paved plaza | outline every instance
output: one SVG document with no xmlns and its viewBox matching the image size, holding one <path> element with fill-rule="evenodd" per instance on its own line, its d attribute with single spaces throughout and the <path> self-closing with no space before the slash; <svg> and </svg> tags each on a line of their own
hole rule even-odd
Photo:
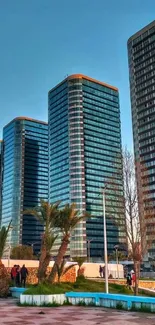
<svg viewBox="0 0 155 325">
<path fill-rule="evenodd" d="M 84 307 L 66 306 L 54 308 L 50 307 L 18 307 L 15 300 L 9 299 L 0 299 L 0 325 L 103 325 L 139 325 L 137 324 L 146 325 L 155 325 L 155 315 L 151 314 L 140 313 L 119 311 L 114 310 L 110 309 L 89 307 Z"/>
</svg>

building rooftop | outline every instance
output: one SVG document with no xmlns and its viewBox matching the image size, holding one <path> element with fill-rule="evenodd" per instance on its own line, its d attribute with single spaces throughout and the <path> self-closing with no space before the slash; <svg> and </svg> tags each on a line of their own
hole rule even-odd
<svg viewBox="0 0 155 325">
<path fill-rule="evenodd" d="M 49 93 L 59 86 L 64 82 L 68 80 L 75 79 L 85 79 L 89 81 L 93 81 L 91 82 L 97 83 L 113 90 L 118 91 L 118 88 L 114 86 L 112 86 L 108 84 L 92 78 L 84 75 L 82 74 L 72 74 L 74 75 L 67 76 L 63 81 L 59 83 L 54 87 L 50 90 L 49 89 Z"/>
<path fill-rule="evenodd" d="M 155 27 L 155 20 L 153 21 L 146 26 L 144 27 L 134 34 L 129 38 L 127 43 L 128 43 L 133 40 L 137 38 L 139 36 L 147 31 L 147 30 L 153 28 L 151 27 Z"/>
<path fill-rule="evenodd" d="M 35 119 L 27 117 L 20 116 L 22 117 L 17 117 L 12 120 L 4 126 L 4 128 L 8 126 L 10 124 L 16 121 L 21 120 L 25 120 L 34 122 L 43 124 L 47 125 L 48 123 L 44 121 L 42 121 Z"/>
</svg>

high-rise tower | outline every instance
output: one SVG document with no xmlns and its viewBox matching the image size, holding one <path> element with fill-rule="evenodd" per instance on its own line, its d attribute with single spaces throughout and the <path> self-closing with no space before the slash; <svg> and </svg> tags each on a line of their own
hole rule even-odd
<svg viewBox="0 0 155 325">
<path fill-rule="evenodd" d="M 121 136 L 120 113 L 118 89 L 83 75 L 78 74 L 69 76 L 54 88 L 49 91 L 48 99 L 49 123 L 49 196 L 50 202 L 61 200 L 61 204 L 75 202 L 80 211 L 86 210 L 94 216 L 91 219 L 81 223 L 72 234 L 70 246 L 70 256 L 80 256 L 90 255 L 94 260 L 103 258 L 103 217 L 102 194 L 101 188 L 111 179 L 119 181 L 119 187 L 118 192 L 105 190 L 111 198 L 106 201 L 108 247 L 109 253 L 113 251 L 116 244 L 124 245 L 125 241 L 125 235 L 122 228 L 118 228 L 112 221 L 114 214 L 125 220 L 123 202 L 122 198 L 123 194 L 122 166 L 121 153 Z M 87 252 L 87 243 L 90 243 L 89 252 Z M 118 170 L 121 175 L 120 180 Z"/>
<path fill-rule="evenodd" d="M 3 169 L 2 160 L 2 147 L 3 149 L 2 143 L 3 143 L 1 139 L 0 142 L 0 228 L 1 226 L 1 215 L 2 201 L 2 167 Z"/>
<path fill-rule="evenodd" d="M 38 205 L 41 199 L 48 200 L 48 125 L 44 122 L 35 120 L 25 117 L 17 117 L 3 128 L 3 155 L 2 190 L 2 224 L 7 226 L 11 219 L 12 221 L 12 229 L 9 233 L 8 242 L 13 246 L 20 244 L 33 245 L 35 251 L 38 252 L 40 248 L 41 236 L 43 226 L 31 215 L 23 215 L 23 211 L 28 208 L 32 208 Z"/>
<path fill-rule="evenodd" d="M 141 219 L 144 217 L 147 221 L 147 238 L 149 241 L 149 237 L 155 229 L 155 21 L 154 21 L 142 29 L 129 38 L 128 43 L 129 76 L 130 82 L 131 105 L 132 111 L 133 136 L 134 142 L 134 151 L 136 163 L 136 171 L 138 192 L 139 210 Z M 152 247 L 149 251 L 153 254 L 155 253 L 155 244 L 152 242 Z"/>
</svg>

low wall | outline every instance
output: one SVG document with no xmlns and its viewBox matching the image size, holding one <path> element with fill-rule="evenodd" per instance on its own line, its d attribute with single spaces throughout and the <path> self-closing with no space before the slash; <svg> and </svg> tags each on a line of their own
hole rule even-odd
<svg viewBox="0 0 155 325">
<path fill-rule="evenodd" d="M 43 295 L 27 295 L 21 294 L 20 297 L 20 303 L 23 304 L 38 306 L 43 306 L 47 304 L 58 303 L 56 304 L 64 305 L 62 304 L 66 301 L 66 297 L 65 294 L 61 294 Z"/>
<path fill-rule="evenodd" d="M 70 303 L 76 305 L 80 303 L 84 303 L 87 305 L 92 305 L 106 307 L 111 308 L 115 308 L 127 310 L 141 310 L 149 312 L 154 312 L 155 310 L 155 299 L 151 297 L 130 296 L 130 295 L 109 294 L 103 293 L 96 293 L 76 292 L 69 292 L 65 294 Z"/>
<path fill-rule="evenodd" d="M 100 265 L 103 267 L 106 265 L 103 263 L 83 263 L 82 267 L 84 276 L 90 278 L 95 278 L 100 277 L 99 269 Z M 113 278 L 117 278 L 117 265 L 115 264 L 108 264 L 108 273 L 110 276 L 111 274 Z M 123 266 L 122 264 L 118 264 L 118 268 L 119 278 L 124 278 L 124 271 Z"/>
<path fill-rule="evenodd" d="M 27 267 L 28 271 L 28 274 L 26 282 L 28 284 L 37 284 L 38 282 L 37 274 L 38 270 L 38 268 L 36 267 Z M 69 269 L 61 278 L 61 282 L 69 282 L 74 283 L 76 280 L 76 271 L 74 266 L 73 268 Z M 8 274 L 10 277 L 11 279 L 11 266 L 9 269 L 7 266 L 7 270 Z M 47 275 L 49 275 L 52 269 L 53 268 L 49 267 L 47 269 Z M 57 282 L 57 279 L 56 280 Z"/>
<path fill-rule="evenodd" d="M 149 289 L 155 290 L 155 281 L 147 280 L 139 280 L 139 287 Z M 109 281 L 108 279 L 109 283 L 119 284 L 122 285 L 126 285 L 126 279 L 119 279 L 121 280 L 113 279 L 109 279 Z"/>
<path fill-rule="evenodd" d="M 105 264 L 103 263 L 83 263 L 82 268 L 82 273 L 83 273 L 85 277 L 95 278 L 100 277 L 99 270 L 100 264 L 103 268 Z M 5 266 L 8 267 L 12 267 L 14 264 L 22 266 L 24 263 L 26 266 L 27 267 L 34 267 L 34 268 L 39 266 L 39 261 L 37 260 L 13 260 L 3 259 L 2 261 Z M 108 264 L 108 271 L 109 275 L 111 274 L 113 278 L 117 278 L 117 265 L 115 264 Z M 119 278 L 124 278 L 124 274 L 123 265 L 121 264 L 118 265 L 119 274 Z M 54 261 L 50 261 L 49 267 L 52 267 L 54 263 Z M 74 262 L 67 262 L 67 265 L 74 264 Z M 78 269 L 78 266 L 76 266 L 76 273 Z"/>
<path fill-rule="evenodd" d="M 80 292 L 67 292 L 66 294 L 40 295 L 30 295 L 20 294 L 20 303 L 29 305 L 40 306 L 47 304 L 57 303 L 61 305 L 67 300 L 73 305 L 77 305 L 82 303 L 89 306 L 99 306 L 108 308 L 112 308 L 128 310 L 141 310 L 149 312 L 155 312 L 155 299 L 150 297 L 143 297 L 123 295 L 113 294 Z"/>
</svg>

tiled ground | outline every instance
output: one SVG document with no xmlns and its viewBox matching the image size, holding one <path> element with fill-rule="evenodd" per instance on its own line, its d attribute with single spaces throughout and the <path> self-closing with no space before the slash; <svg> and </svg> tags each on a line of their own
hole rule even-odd
<svg viewBox="0 0 155 325">
<path fill-rule="evenodd" d="M 146 325 L 155 325 L 155 315 L 151 314 L 147 314 L 128 312 L 118 311 L 110 309 L 99 308 L 89 307 L 77 307 L 67 306 L 54 308 L 26 307 L 18 307 L 15 301 L 10 299 L 4 300 L 0 299 L 0 325 L 103 325 L 139 325 L 137 324 Z"/>
</svg>

